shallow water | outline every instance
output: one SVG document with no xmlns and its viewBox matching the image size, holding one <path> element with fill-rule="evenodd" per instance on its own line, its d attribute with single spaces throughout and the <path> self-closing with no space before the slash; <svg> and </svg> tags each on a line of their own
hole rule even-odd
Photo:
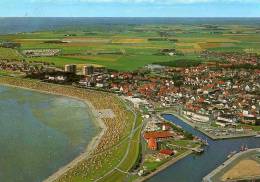
<svg viewBox="0 0 260 182">
<path fill-rule="evenodd" d="M 203 177 L 204 177 L 214 169 L 220 165 L 226 160 L 229 153 L 235 150 L 239 152 L 241 145 L 246 145 L 250 148 L 260 148 L 260 138 L 251 137 L 245 138 L 241 138 L 221 140 L 214 141 L 202 133 L 183 122 L 183 121 L 172 115 L 164 115 L 164 118 L 180 126 L 185 130 L 191 133 L 196 136 L 208 141 L 209 146 L 205 147 L 205 152 L 201 155 L 197 155 L 193 154 L 188 156 L 174 164 L 168 168 L 148 180 L 148 182 L 160 182 L 158 181 L 167 182 L 201 182 Z"/>
<path fill-rule="evenodd" d="M 195 24 L 200 24 L 237 25 L 259 25 L 259 18 L 189 18 L 167 17 L 156 17 L 158 18 L 148 17 L 139 18 L 131 17 L 94 17 L 58 17 L 10 17 L 6 18 L 4 17 L 0 17 L 0 34 L 9 34 L 23 32 L 46 31 L 50 30 L 65 29 L 69 29 L 78 30 L 82 29 L 84 30 L 87 28 L 91 30 L 96 27 L 104 26 L 105 30 L 110 30 L 112 25 L 134 25 L 157 24 L 175 24 L 173 25 L 182 24 L 191 25 Z"/>
<path fill-rule="evenodd" d="M 0 86 L 0 182 L 37 182 L 41 181 L 53 173 L 59 168 L 72 160 L 83 151 L 95 135 L 97 135 L 100 129 L 95 125 L 90 116 L 88 108 L 84 102 L 65 97 L 44 94 L 22 89 Z"/>
</svg>

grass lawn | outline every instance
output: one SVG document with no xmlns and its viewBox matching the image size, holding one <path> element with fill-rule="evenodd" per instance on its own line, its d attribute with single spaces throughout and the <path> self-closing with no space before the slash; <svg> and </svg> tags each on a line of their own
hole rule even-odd
<svg viewBox="0 0 260 182">
<path fill-rule="evenodd" d="M 1 48 L 0 46 L 0 59 L 4 59 L 13 60 L 13 59 L 17 60 L 21 60 L 22 58 L 22 56 L 18 53 L 19 52 L 13 49 L 7 48 Z"/>
<path fill-rule="evenodd" d="M 4 76 L 8 76 L 12 74 L 13 74 L 15 73 L 11 71 L 1 70 L 0 71 L 0 75 Z"/>
<path fill-rule="evenodd" d="M 103 179 L 101 181 L 107 182 L 108 181 L 112 181 L 110 182 L 116 181 L 121 182 L 119 181 L 124 181 L 128 176 L 127 174 L 119 171 L 120 170 L 121 170 L 125 172 L 129 172 L 135 164 L 137 161 L 139 156 L 140 150 L 140 136 L 142 127 L 140 127 L 142 124 L 142 118 L 140 114 L 138 114 L 137 122 L 135 126 L 135 128 L 139 128 L 135 131 L 133 138 L 130 142 L 130 149 L 128 154 L 126 158 L 121 164 L 118 168 L 119 170 L 116 170 L 114 171 Z"/>
<path fill-rule="evenodd" d="M 252 125 L 243 124 L 239 124 L 239 126 L 243 127 L 244 126 L 252 128 L 254 131 L 260 132 L 260 126 Z"/>
<path fill-rule="evenodd" d="M 7 70 L 0 70 L 0 76 L 5 76 L 20 77 L 20 78 L 24 77 L 24 74 L 20 72 L 11 71 Z"/>
<path fill-rule="evenodd" d="M 157 161 L 153 162 L 146 162 L 142 165 L 145 167 L 146 167 L 147 171 L 153 172 L 154 171 L 163 164 L 169 160 L 163 160 L 165 161 L 155 162 Z"/>
<path fill-rule="evenodd" d="M 135 164 L 140 152 L 140 138 L 141 128 L 139 128 L 135 133 L 133 139 L 131 141 L 130 145 L 130 149 L 128 155 L 126 159 L 119 167 L 119 169 L 123 170 L 124 171 L 129 171 L 134 165 Z"/>
<path fill-rule="evenodd" d="M 116 170 L 112 172 L 111 175 L 110 175 L 107 177 L 99 181 L 102 182 L 121 182 L 125 180 L 126 176 L 126 174 L 122 172 Z"/>
<path fill-rule="evenodd" d="M 173 141 L 172 144 L 177 145 L 181 147 L 188 147 L 193 148 L 198 146 L 198 143 L 196 143 L 190 140 L 176 140 L 178 141 Z"/>
<path fill-rule="evenodd" d="M 158 161 L 149 162 L 151 161 L 145 161 L 143 165 L 143 166 L 147 168 L 148 171 L 152 172 L 154 171 L 163 164 L 175 158 L 176 158 L 181 155 L 188 151 L 187 149 L 181 149 L 176 151 L 178 151 L 178 153 L 172 157 L 170 157 L 162 161 L 156 162 Z"/>
<path fill-rule="evenodd" d="M 110 56 L 109 57 L 101 56 L 92 57 L 88 57 L 84 58 L 84 57 L 79 58 L 75 57 L 61 57 L 63 56 L 55 57 L 44 57 L 26 58 L 27 61 L 42 62 L 46 62 L 53 63 L 58 67 L 63 68 L 65 64 L 91 64 L 100 66 L 104 66 L 108 68 L 118 70 L 129 71 L 137 69 L 147 64 L 157 62 L 166 62 L 171 60 L 171 57 L 166 56 L 162 56 L 148 55 L 149 56 L 141 55 L 135 55 L 131 56 L 126 55 L 124 56 L 116 56 L 114 57 L 119 59 L 111 60 Z"/>
<path fill-rule="evenodd" d="M 35 57 L 33 58 L 26 58 L 27 61 L 40 62 L 44 62 L 53 63 L 58 67 L 62 68 L 65 66 L 63 65 L 70 64 L 86 64 L 87 62 L 87 61 L 82 59 L 76 58 L 72 59 L 74 58 L 58 57 Z"/>
<path fill-rule="evenodd" d="M 110 152 L 113 154 L 109 157 L 105 158 L 101 156 L 100 157 L 100 161 L 102 164 L 102 168 L 97 169 L 95 168 L 95 164 L 90 164 L 94 166 L 92 166 L 92 171 L 89 172 L 87 176 L 85 176 L 85 174 L 77 170 L 74 171 L 79 173 L 78 174 L 78 175 L 73 176 L 70 180 L 70 181 L 77 182 L 83 182 L 90 181 L 104 175 L 109 171 L 113 169 L 119 162 L 123 157 L 127 148 L 128 142 L 126 141 L 119 146 L 110 150 Z M 103 179 L 117 178 L 119 176 L 112 176 L 114 175 L 118 175 L 118 173 L 114 173 L 114 172 L 108 176 Z M 122 172 L 121 178 L 124 178 L 125 176 L 124 172 L 123 174 Z"/>
</svg>

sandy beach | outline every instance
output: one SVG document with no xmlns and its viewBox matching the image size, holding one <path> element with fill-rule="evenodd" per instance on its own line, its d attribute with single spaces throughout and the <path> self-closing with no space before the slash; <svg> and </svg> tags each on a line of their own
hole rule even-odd
<svg viewBox="0 0 260 182">
<path fill-rule="evenodd" d="M 72 181 L 77 181 L 80 179 L 83 181 L 89 181 L 97 179 L 102 175 L 113 169 L 117 162 L 123 158 L 124 154 L 123 150 L 125 145 L 124 138 L 129 135 L 129 132 L 132 126 L 132 113 L 128 111 L 123 102 L 112 94 L 89 90 L 70 86 L 46 83 L 35 80 L 0 76 L 0 85 L 13 86 L 34 91 L 50 94 L 58 95 L 73 98 L 85 102 L 90 109 L 93 120 L 102 130 L 92 141 L 86 148 L 85 152 L 84 152 L 68 164 L 62 167 L 55 173 L 48 177 L 45 181 L 53 181 L 57 182 Z"/>
<path fill-rule="evenodd" d="M 10 82 L 9 83 L 0 79 L 0 85 L 11 87 L 19 88 L 28 90 L 47 94 L 51 94 L 65 97 L 69 97 L 78 100 L 82 101 L 86 104 L 89 109 L 91 117 L 92 118 L 94 123 L 96 124 L 102 129 L 100 133 L 95 137 L 91 141 L 86 148 L 87 149 L 72 161 L 66 165 L 62 167 L 56 172 L 43 181 L 44 182 L 50 182 L 54 181 L 58 179 L 64 174 L 77 165 L 78 163 L 91 157 L 92 152 L 96 149 L 101 140 L 104 135 L 107 128 L 107 127 L 100 117 L 99 118 L 98 112 L 97 110 L 89 100 L 84 99 L 76 97 L 71 95 L 60 93 L 49 91 L 38 89 L 22 86 L 17 85 Z M 46 83 L 42 83 L 40 84 L 44 84 Z"/>
</svg>

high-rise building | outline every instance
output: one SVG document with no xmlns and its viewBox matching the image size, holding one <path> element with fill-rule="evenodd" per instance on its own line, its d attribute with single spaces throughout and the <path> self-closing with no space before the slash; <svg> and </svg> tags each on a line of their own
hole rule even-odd
<svg viewBox="0 0 260 182">
<path fill-rule="evenodd" d="M 84 66 L 83 69 L 83 75 L 90 75 L 94 74 L 94 67 L 92 66 Z"/>
<path fill-rule="evenodd" d="M 69 65 L 65 65 L 65 72 L 72 73 L 76 73 L 77 69 L 77 66 L 74 64 L 67 64 Z"/>
</svg>

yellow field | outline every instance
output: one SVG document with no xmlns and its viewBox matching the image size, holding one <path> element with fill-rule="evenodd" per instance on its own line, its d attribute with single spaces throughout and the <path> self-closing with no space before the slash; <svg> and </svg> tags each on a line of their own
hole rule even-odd
<svg viewBox="0 0 260 182">
<path fill-rule="evenodd" d="M 146 39 L 140 38 L 119 38 L 121 39 L 116 39 L 112 40 L 112 43 L 117 43 L 126 44 L 131 43 L 129 44 L 133 43 L 131 44 L 138 43 L 145 43 L 148 41 Z"/>
<path fill-rule="evenodd" d="M 107 43 L 111 41 L 110 39 L 101 38 L 95 37 L 67 37 L 69 38 L 64 38 L 63 41 L 76 42 L 81 42 L 96 43 Z"/>
<path fill-rule="evenodd" d="M 222 181 L 239 179 L 243 178 L 248 177 L 260 176 L 260 164 L 253 160 L 250 160 L 246 159 L 248 160 L 243 160 L 241 161 L 231 169 L 225 173 L 222 177 Z"/>
<path fill-rule="evenodd" d="M 220 47 L 231 47 L 236 45 L 232 43 L 219 43 L 213 42 L 215 43 L 211 42 L 207 42 L 203 43 L 199 43 L 199 46 L 203 49 L 211 48 Z"/>
<path fill-rule="evenodd" d="M 176 43 L 177 49 L 178 50 L 184 53 L 187 53 L 198 52 L 205 50 L 200 47 L 199 43 Z"/>
</svg>

